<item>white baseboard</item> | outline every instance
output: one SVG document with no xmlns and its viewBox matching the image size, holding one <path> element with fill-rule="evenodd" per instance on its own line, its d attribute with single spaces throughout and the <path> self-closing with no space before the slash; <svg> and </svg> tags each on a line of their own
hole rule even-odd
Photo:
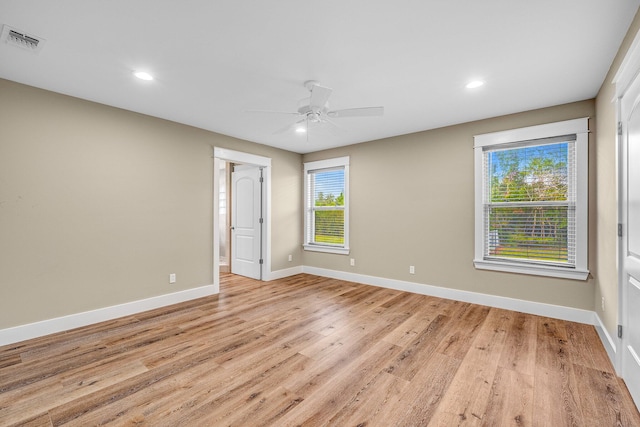
<svg viewBox="0 0 640 427">
<path fill-rule="evenodd" d="M 266 274 L 265 281 L 270 281 L 280 279 L 298 274 L 303 273 L 303 266 L 296 266 L 289 268 L 270 272 Z"/>
<path fill-rule="evenodd" d="M 528 301 L 505 297 L 460 290 L 385 278 L 305 266 L 302 270 L 306 273 L 376 286 L 443 298 L 483 305 L 564 320 L 594 325 L 594 312 L 591 311 L 543 303 Z"/>
<path fill-rule="evenodd" d="M 64 331 L 141 312 L 218 293 L 214 284 L 200 287 L 117 305 L 46 320 L 0 330 L 0 346 L 14 343 L 50 334 Z"/>
<path fill-rule="evenodd" d="M 617 348 L 615 340 L 611 337 L 598 314 L 594 312 L 594 325 L 597 332 L 609 357 L 614 367 L 617 365 L 616 360 Z"/>
</svg>

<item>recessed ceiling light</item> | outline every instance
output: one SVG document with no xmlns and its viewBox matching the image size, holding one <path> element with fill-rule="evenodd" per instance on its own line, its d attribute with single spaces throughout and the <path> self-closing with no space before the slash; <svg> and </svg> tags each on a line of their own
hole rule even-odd
<svg viewBox="0 0 640 427">
<path fill-rule="evenodd" d="M 303 134 L 301 133 L 306 133 L 306 128 L 303 126 L 298 126 L 297 128 L 296 126 L 295 132 L 298 133 Z"/>
<path fill-rule="evenodd" d="M 465 86 L 467 89 L 472 89 L 480 87 L 484 85 L 484 81 L 479 80 L 475 80 L 470 82 Z"/>
<path fill-rule="evenodd" d="M 137 71 L 133 73 L 136 77 L 142 80 L 149 81 L 153 80 L 153 76 L 150 74 L 146 72 L 142 71 Z"/>
</svg>

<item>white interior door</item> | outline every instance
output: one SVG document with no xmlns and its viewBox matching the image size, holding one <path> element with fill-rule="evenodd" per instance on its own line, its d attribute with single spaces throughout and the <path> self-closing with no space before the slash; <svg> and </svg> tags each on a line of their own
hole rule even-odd
<svg viewBox="0 0 640 427">
<path fill-rule="evenodd" d="M 622 337 L 621 342 L 621 374 L 636 404 L 640 408 L 640 104 L 640 78 L 636 77 L 621 99 L 620 110 L 621 115 L 620 180 L 621 190 L 620 199 L 620 210 L 622 234 L 620 240 L 620 276 Z"/>
<path fill-rule="evenodd" d="M 235 166 L 232 175 L 232 191 L 231 198 L 232 202 L 231 223 L 231 273 L 257 279 L 261 279 L 262 256 L 261 252 L 262 240 L 262 187 L 261 178 L 262 172 L 261 168 L 254 166 L 242 166 Z"/>
</svg>

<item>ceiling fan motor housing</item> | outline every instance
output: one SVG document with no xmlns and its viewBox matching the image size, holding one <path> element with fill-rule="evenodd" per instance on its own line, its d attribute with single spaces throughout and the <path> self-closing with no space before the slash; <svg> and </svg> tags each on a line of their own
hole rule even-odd
<svg viewBox="0 0 640 427">
<path fill-rule="evenodd" d="M 317 117 L 323 114 L 326 114 L 328 110 L 328 103 L 322 108 L 316 107 L 310 105 L 310 98 L 304 98 L 298 102 L 298 106 L 297 110 L 300 115 L 309 116 L 315 116 Z M 311 117 L 308 118 L 311 119 Z"/>
</svg>

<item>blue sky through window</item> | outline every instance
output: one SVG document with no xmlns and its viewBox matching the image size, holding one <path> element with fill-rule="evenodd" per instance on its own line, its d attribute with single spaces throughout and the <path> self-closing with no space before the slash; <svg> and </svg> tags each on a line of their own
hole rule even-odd
<svg viewBox="0 0 640 427">
<path fill-rule="evenodd" d="M 321 192 L 325 197 L 330 194 L 337 197 L 344 192 L 344 170 L 331 170 L 319 172 L 314 173 L 315 179 L 314 187 L 315 191 L 314 197 L 316 200 Z"/>
<path fill-rule="evenodd" d="M 490 175 L 502 179 L 513 163 L 517 162 L 517 170 L 524 171 L 529 168 L 531 160 L 537 158 L 553 161 L 554 165 L 563 164 L 566 169 L 568 157 L 568 142 L 557 143 L 504 150 L 492 151 L 489 155 Z"/>
</svg>

